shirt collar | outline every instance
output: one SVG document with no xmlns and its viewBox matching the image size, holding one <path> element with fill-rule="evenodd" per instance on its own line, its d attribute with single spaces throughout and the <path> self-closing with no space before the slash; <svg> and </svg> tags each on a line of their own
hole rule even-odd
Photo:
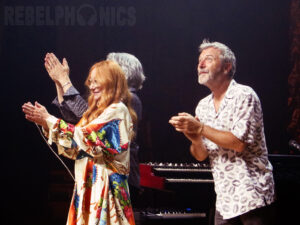
<svg viewBox="0 0 300 225">
<path fill-rule="evenodd" d="M 227 89 L 225 94 L 224 99 L 230 99 L 234 97 L 234 88 L 236 85 L 237 84 L 235 80 L 233 78 L 230 82 L 230 83 Z M 213 93 L 210 94 L 209 102 L 213 100 Z"/>
<path fill-rule="evenodd" d="M 233 79 L 231 80 L 226 92 L 225 97 L 226 98 L 230 99 L 234 97 L 234 88 L 236 85 L 237 84 L 235 80 Z"/>
<path fill-rule="evenodd" d="M 220 108 L 219 109 L 217 113 L 216 111 L 216 115 L 219 115 L 220 113 L 224 108 L 227 104 L 228 100 L 226 99 L 232 99 L 234 96 L 234 87 L 235 87 L 237 83 L 232 79 L 227 89 L 224 97 L 222 101 L 221 102 Z M 209 98 L 208 101 L 211 108 L 209 109 L 215 112 L 215 108 L 213 102 L 213 93 L 211 93 Z"/>
</svg>

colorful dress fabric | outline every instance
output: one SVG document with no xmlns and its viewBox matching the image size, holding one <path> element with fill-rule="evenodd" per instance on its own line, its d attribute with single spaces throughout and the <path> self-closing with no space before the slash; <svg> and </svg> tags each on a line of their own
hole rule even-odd
<svg viewBox="0 0 300 225">
<path fill-rule="evenodd" d="M 135 224 L 130 198 L 128 186 L 128 179 L 130 159 L 129 142 L 133 127 L 130 115 L 126 106 L 122 103 L 116 103 L 111 105 L 97 118 L 81 128 L 80 123 L 75 126 L 54 117 L 47 118 L 49 130 L 48 136 L 50 145 L 53 141 L 57 144 L 59 154 L 69 158 L 75 160 L 75 184 L 74 191 L 67 221 L 67 225 L 104 225 L 108 224 L 115 225 L 130 225 Z"/>
<path fill-rule="evenodd" d="M 83 114 L 87 109 L 88 105 L 85 99 L 81 96 L 77 89 L 72 85 L 66 92 L 63 96 L 64 99 L 60 104 L 57 97 L 51 102 L 59 109 L 61 113 L 63 118 L 67 121 L 73 123 L 77 123 L 81 118 Z M 138 143 L 133 139 L 130 144 L 130 172 L 128 180 L 129 185 L 131 185 L 138 189 L 140 188 L 139 160 L 138 156 L 139 152 L 139 147 Z M 136 95 L 137 90 L 133 88 L 129 88 L 132 97 L 131 102 L 132 108 L 136 112 L 139 123 L 142 117 L 142 104 L 140 98 Z M 137 126 L 134 130 L 137 139 L 138 131 Z M 132 191 L 131 189 L 131 194 L 135 194 Z"/>
</svg>

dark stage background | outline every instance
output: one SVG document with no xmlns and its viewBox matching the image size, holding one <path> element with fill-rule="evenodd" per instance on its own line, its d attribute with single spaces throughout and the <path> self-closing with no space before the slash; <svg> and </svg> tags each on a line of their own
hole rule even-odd
<svg viewBox="0 0 300 225">
<path fill-rule="evenodd" d="M 141 141 L 141 161 L 188 162 L 194 161 L 189 154 L 189 143 L 181 134 L 174 131 L 167 121 L 171 116 L 184 111 L 193 114 L 198 101 L 209 93 L 206 87 L 198 85 L 196 69 L 198 58 L 198 47 L 204 38 L 225 43 L 235 52 L 237 59 L 237 72 L 234 78 L 237 82 L 251 86 L 260 97 L 264 113 L 265 129 L 269 153 L 288 154 L 288 136 L 286 132 L 287 118 L 287 77 L 290 72 L 289 49 L 289 13 L 290 1 L 286 0 L 267 1 L 253 0 L 241 1 L 237 0 L 217 1 L 192 0 L 182 1 L 178 0 L 100 1 L 33 1 L 1 1 L 0 54 L 0 67 L 2 83 L 1 96 L 2 137 L 1 158 L 1 184 L 3 188 L 1 210 L 6 216 L 3 224 L 14 224 L 23 220 L 22 224 L 46 224 L 45 218 L 48 214 L 47 202 L 52 170 L 63 170 L 62 166 L 50 151 L 33 124 L 26 121 L 22 112 L 21 107 L 24 102 L 37 100 L 56 116 L 61 116 L 51 103 L 56 94 L 55 86 L 43 67 L 44 57 L 47 52 L 53 52 L 61 59 L 65 56 L 69 63 L 73 83 L 81 93 L 85 93 L 84 81 L 91 65 L 96 62 L 105 58 L 109 52 L 128 52 L 138 57 L 142 63 L 147 78 L 143 88 L 139 93 L 143 104 L 143 120 L 140 140 Z M 72 17 L 72 13 L 62 15 L 60 10 L 65 7 L 76 12 L 83 17 Z M 122 11 L 121 20 L 117 18 L 118 9 Z M 32 19 L 30 11 L 36 14 L 43 12 Z M 65 160 L 68 165 L 72 167 L 72 162 Z M 92 19 L 96 16 L 97 21 Z"/>
</svg>

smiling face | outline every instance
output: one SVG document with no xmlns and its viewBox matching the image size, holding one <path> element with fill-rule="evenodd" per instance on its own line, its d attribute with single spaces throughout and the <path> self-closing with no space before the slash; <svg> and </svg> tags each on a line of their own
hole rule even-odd
<svg viewBox="0 0 300 225">
<path fill-rule="evenodd" d="M 200 55 L 197 69 L 198 73 L 198 82 L 201 84 L 208 86 L 215 80 L 217 79 L 219 74 L 223 71 L 223 66 L 222 62 L 220 58 L 221 53 L 219 49 L 213 48 L 212 47 L 203 50 Z"/>
<path fill-rule="evenodd" d="M 91 72 L 90 78 L 89 81 L 89 86 L 88 86 L 90 90 L 91 94 L 92 94 L 95 101 L 99 100 L 101 96 L 101 87 L 99 83 L 96 79 L 97 70 L 95 69 L 94 68 Z"/>
</svg>

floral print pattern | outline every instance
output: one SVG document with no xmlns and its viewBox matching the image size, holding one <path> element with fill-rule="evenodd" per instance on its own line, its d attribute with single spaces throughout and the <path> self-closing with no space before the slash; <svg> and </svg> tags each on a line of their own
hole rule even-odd
<svg viewBox="0 0 300 225">
<path fill-rule="evenodd" d="M 132 130 L 132 122 L 127 107 L 122 103 L 117 103 L 110 106 L 97 118 L 85 127 L 80 127 L 80 122 L 76 126 L 69 124 L 62 120 L 52 117 L 47 120 L 49 128 L 49 138 L 57 144 L 59 153 L 67 157 L 75 160 L 75 184 L 74 191 L 67 221 L 67 225 L 86 225 L 90 224 L 97 225 L 104 225 L 109 224 L 114 225 L 131 225 L 135 224 L 127 181 L 129 172 L 129 140 Z"/>
</svg>

